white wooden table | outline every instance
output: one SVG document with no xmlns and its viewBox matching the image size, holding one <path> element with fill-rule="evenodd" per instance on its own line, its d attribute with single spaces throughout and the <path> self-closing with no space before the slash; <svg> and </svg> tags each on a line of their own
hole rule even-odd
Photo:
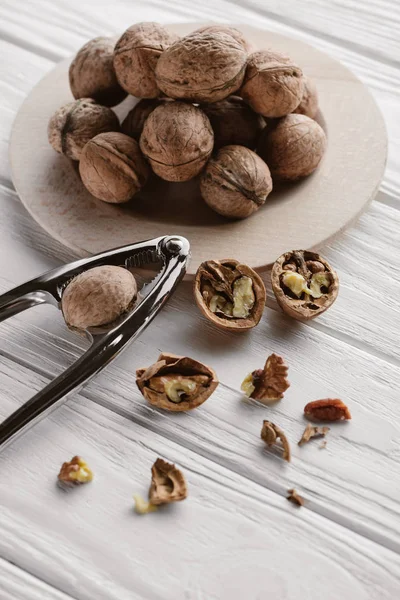
<svg viewBox="0 0 400 600">
<path fill-rule="evenodd" d="M 325 315 L 308 325 L 297 325 L 280 314 L 270 294 L 262 324 L 245 337 L 218 332 L 194 308 L 189 285 L 185 284 L 140 340 L 86 389 L 0 454 L 0 600 L 35 600 L 216 599 L 344 600 L 391 599 L 400 598 L 400 87 L 399 6 L 397 0 L 269 0 L 259 0 L 139 1 L 2 0 L 0 7 L 0 285 L 1 292 L 73 257 L 41 231 L 22 207 L 12 185 L 7 155 L 11 124 L 22 101 L 33 86 L 58 60 L 75 52 L 88 38 L 123 30 L 137 20 L 155 20 L 163 22 L 209 20 L 247 23 L 301 38 L 341 59 L 370 87 L 386 119 L 390 148 L 386 175 L 376 200 L 360 221 L 323 252 L 340 273 L 341 291 L 336 305 Z M 43 306 L 0 326 L 0 418 L 7 415 L 81 354 L 85 342 L 66 329 L 59 312 Z M 191 414 L 162 414 L 146 405 L 135 387 L 135 368 L 152 363 L 160 350 L 188 354 L 215 367 L 222 383 L 215 394 L 202 408 Z M 132 511 L 132 493 L 147 493 L 151 465 L 157 456 L 178 463 L 188 478 L 189 500 L 141 518 Z M 289 364 L 292 385 L 283 402 L 272 410 L 243 403 L 238 390 L 243 375 L 260 365 L 271 350 L 283 355 Z M 296 444 L 304 427 L 300 414 L 307 400 L 331 396 L 341 397 L 351 407 L 353 422 L 332 428 L 326 450 L 313 443 L 300 449 Z M 85 457 L 96 473 L 94 482 L 71 493 L 62 493 L 54 483 L 60 463 L 77 453 Z M 263 451 L 259 436 L 263 417 L 279 423 L 292 440 L 293 458 L 290 465 Z M 287 489 L 294 487 L 306 498 L 306 507 L 298 509 L 285 500 Z"/>
</svg>

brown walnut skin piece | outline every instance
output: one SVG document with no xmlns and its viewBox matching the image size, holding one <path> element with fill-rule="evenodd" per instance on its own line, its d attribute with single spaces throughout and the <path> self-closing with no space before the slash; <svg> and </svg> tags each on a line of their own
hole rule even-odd
<svg viewBox="0 0 400 600">
<path fill-rule="evenodd" d="M 138 143 L 146 120 L 152 111 L 164 101 L 160 99 L 141 99 L 127 115 L 121 125 L 121 132 L 135 139 Z"/>
<path fill-rule="evenodd" d="M 147 401 L 154 406 L 173 412 L 181 412 L 191 410 L 203 404 L 211 395 L 215 390 L 219 383 L 215 372 L 209 367 L 195 360 L 188 357 L 183 357 L 168 353 L 161 353 L 156 363 L 147 368 L 138 369 L 136 372 L 137 377 L 136 382 L 139 389 L 142 394 Z M 171 401 L 168 397 L 166 393 L 151 388 L 152 378 L 158 378 L 169 375 L 184 376 L 189 379 L 193 377 L 205 376 L 207 380 L 196 387 L 200 388 L 195 390 L 195 394 L 190 395 L 178 403 Z"/>
<path fill-rule="evenodd" d="M 282 310 L 291 317 L 300 321 L 307 321 L 320 315 L 328 309 L 334 302 L 338 296 L 339 288 L 339 282 L 338 275 L 327 261 L 318 254 L 310 251 L 299 250 L 284 253 L 275 261 L 271 273 L 272 288 L 278 303 Z M 319 298 L 311 298 L 303 294 L 304 297 L 297 298 L 291 295 L 282 283 L 282 277 L 286 270 L 286 265 L 291 268 L 287 270 L 294 271 L 292 264 L 308 283 L 315 272 L 315 266 L 310 263 L 318 263 L 324 267 L 325 271 L 329 274 L 331 281 L 328 291 Z"/>
<path fill-rule="evenodd" d="M 48 127 L 48 139 L 50 144 L 56 152 L 63 154 L 73 160 L 79 160 L 84 146 L 90 140 L 97 135 L 101 133 L 120 130 L 119 122 L 117 117 L 113 111 L 109 108 L 98 104 L 91 98 L 83 98 L 69 103 L 61 107 L 54 113 L 49 122 Z"/>
<path fill-rule="evenodd" d="M 245 38 L 241 31 L 236 28 L 230 26 L 224 25 L 211 25 L 209 26 L 205 26 L 196 30 L 196 31 L 192 33 L 207 33 L 211 34 L 220 33 L 224 33 L 229 35 L 242 45 L 244 49 L 247 53 L 251 52 L 252 48 L 251 44 Z"/>
<path fill-rule="evenodd" d="M 268 166 L 251 150 L 243 146 L 232 145 L 221 148 L 217 154 L 210 159 L 201 177 L 200 184 L 200 189 L 202 197 L 209 207 L 221 215 L 229 218 L 242 219 L 248 217 L 259 209 L 265 202 L 272 189 L 272 180 Z"/>
<path fill-rule="evenodd" d="M 71 91 L 75 99 L 84 98 L 92 98 L 97 102 L 105 106 L 114 106 L 123 101 L 127 94 L 118 83 L 113 66 L 113 55 L 115 42 L 112 38 L 106 37 L 98 37 L 89 41 L 80 49 L 70 65 L 69 72 L 69 80 Z"/>
<path fill-rule="evenodd" d="M 149 502 L 154 505 L 168 504 L 173 502 L 185 500 L 188 494 L 186 481 L 181 471 L 175 467 L 175 465 L 158 458 L 152 467 L 152 479 L 149 494 Z"/>
<path fill-rule="evenodd" d="M 196 103 L 202 103 L 215 102 L 226 98 L 240 88 L 244 76 L 247 58 L 247 53 L 242 44 L 235 39 L 228 33 L 219 31 L 212 33 L 206 31 L 202 33 L 195 32 L 182 38 L 170 46 L 161 56 L 156 67 L 156 81 L 161 91 L 172 98 L 189 100 Z"/>
<path fill-rule="evenodd" d="M 95 137 L 86 144 L 82 152 L 79 169 L 83 184 L 93 196 L 106 202 L 117 204 L 129 201 L 145 184 L 151 171 L 140 151 L 138 143 L 133 139 L 121 133 L 105 133 Z"/>
<path fill-rule="evenodd" d="M 310 420 L 315 421 L 332 422 L 352 419 L 351 414 L 347 406 L 339 399 L 323 399 L 310 402 L 304 407 L 304 415 Z"/>
<path fill-rule="evenodd" d="M 297 107 L 293 112 L 297 114 L 302 114 L 314 119 L 318 111 L 318 97 L 316 85 L 313 79 L 308 77 L 304 76 L 304 89 L 302 98 L 300 103 Z"/>
<path fill-rule="evenodd" d="M 304 115 L 296 114 L 290 114 L 265 128 L 260 137 L 257 151 L 260 156 L 269 166 L 273 179 L 293 181 L 309 175 L 316 170 L 324 154 L 327 142 L 325 134 L 321 126 L 315 121 Z"/>
<path fill-rule="evenodd" d="M 244 81 L 239 94 L 251 107 L 254 111 L 268 118 L 275 118 L 284 116 L 294 111 L 301 101 L 303 93 L 303 78 L 301 69 L 287 56 L 270 50 L 262 50 L 249 55 Z"/>
<path fill-rule="evenodd" d="M 181 102 L 164 102 L 154 109 L 145 121 L 142 134 L 140 138 L 140 149 L 149 162 L 154 172 L 163 179 L 169 181 L 186 181 L 193 178 L 202 170 L 210 156 L 213 148 L 213 132 L 208 118 L 203 111 L 193 105 Z"/>
<path fill-rule="evenodd" d="M 236 96 L 232 96 L 221 101 L 210 104 L 202 104 L 201 108 L 209 118 L 214 134 L 214 150 L 230 145 L 238 145 L 245 146 L 253 150 L 256 148 L 261 133 L 265 126 L 265 120 L 261 116 L 257 114 L 240 98 Z"/>
<path fill-rule="evenodd" d="M 130 94 L 139 98 L 155 98 L 159 96 L 160 92 L 155 79 L 155 70 L 157 62 L 162 54 L 178 37 L 156 22 L 143 22 L 134 25 L 127 29 L 117 42 L 115 46 L 113 64 L 118 81 L 124 90 Z"/>
<path fill-rule="evenodd" d="M 254 270 L 234 259 L 224 259 L 219 261 L 215 260 L 208 261 L 201 263 L 196 273 L 194 284 L 194 292 L 195 300 L 199 308 L 208 320 L 221 329 L 235 331 L 243 331 L 248 330 L 254 327 L 259 323 L 265 307 L 266 297 L 266 292 L 265 287 L 261 278 Z M 204 285 L 210 283 L 210 276 L 215 282 L 218 287 L 217 292 L 226 289 L 226 283 L 213 278 L 217 277 L 221 267 L 227 267 L 232 273 L 232 278 L 237 279 L 241 277 L 249 277 L 252 281 L 255 302 L 248 317 L 244 318 L 233 318 L 223 317 L 211 311 L 203 295 Z"/>
</svg>

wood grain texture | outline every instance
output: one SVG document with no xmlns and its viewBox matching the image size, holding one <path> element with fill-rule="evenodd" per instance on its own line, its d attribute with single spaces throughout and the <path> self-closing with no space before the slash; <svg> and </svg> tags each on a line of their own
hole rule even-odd
<svg viewBox="0 0 400 600">
<path fill-rule="evenodd" d="M 72 597 L 61 592 L 4 559 L 0 559 L 0 600 L 71 600 Z"/>
</svg>

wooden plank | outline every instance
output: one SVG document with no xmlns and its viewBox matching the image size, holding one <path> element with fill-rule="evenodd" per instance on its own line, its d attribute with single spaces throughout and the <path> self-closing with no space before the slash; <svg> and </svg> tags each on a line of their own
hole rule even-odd
<svg viewBox="0 0 400 600">
<path fill-rule="evenodd" d="M 346 600 L 390 600 L 400 592 L 399 556 L 315 514 L 306 507 L 298 509 L 278 495 L 179 446 L 173 441 L 148 432 L 138 425 L 96 405 L 83 397 L 77 397 L 33 429 L 0 455 L 1 472 L 0 555 L 78 600 L 112 600 L 188 598 L 260 598 L 268 592 L 287 600 L 302 598 L 336 600 L 338 596 Z M 144 517 L 136 516 L 132 509 L 132 492 L 146 494 L 151 464 L 158 455 L 179 464 L 188 479 L 189 498 L 183 503 Z M 22 367 L 16 371 L 15 365 L 3 358 L 0 364 L 0 411 L 3 416 L 47 381 Z M 95 478 L 91 484 L 65 493 L 56 487 L 55 478 L 60 463 L 77 452 L 85 457 L 94 470 Z M 309 490 L 298 488 L 309 502 Z"/>
<path fill-rule="evenodd" d="M 19 568 L 6 560 L 0 559 L 0 598 L 7 600 L 71 600 L 72 597 L 61 592 Z"/>
</svg>

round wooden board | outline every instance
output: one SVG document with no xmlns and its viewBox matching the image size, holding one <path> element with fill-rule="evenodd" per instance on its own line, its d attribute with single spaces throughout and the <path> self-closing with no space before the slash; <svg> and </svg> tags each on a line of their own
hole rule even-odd
<svg viewBox="0 0 400 600">
<path fill-rule="evenodd" d="M 244 221 L 229 221 L 213 213 L 204 203 L 199 195 L 196 181 L 178 184 L 155 181 L 128 205 L 116 206 L 107 204 L 93 198 L 83 187 L 75 164 L 54 152 L 47 142 L 47 123 L 53 112 L 72 98 L 68 83 L 69 60 L 63 61 L 36 86 L 22 106 L 14 123 L 10 149 L 13 181 L 22 201 L 33 217 L 47 232 L 70 248 L 80 257 L 129 243 L 166 234 L 182 234 L 191 241 L 192 259 L 187 276 L 192 277 L 201 261 L 213 258 L 235 258 L 260 271 L 267 269 L 281 253 L 292 248 L 317 249 L 333 238 L 354 220 L 375 196 L 384 171 L 387 151 L 387 136 L 382 117 L 369 91 L 350 71 L 337 61 L 307 44 L 278 34 L 245 26 L 239 26 L 256 49 L 270 47 L 290 55 L 317 84 L 321 108 L 320 121 L 328 135 L 327 151 L 319 168 L 312 176 L 273 192 L 262 209 Z M 115 110 L 122 118 L 137 100 L 130 97 Z M 173 30 L 182 35 L 200 26 L 196 24 L 171 25 Z"/>
</svg>

